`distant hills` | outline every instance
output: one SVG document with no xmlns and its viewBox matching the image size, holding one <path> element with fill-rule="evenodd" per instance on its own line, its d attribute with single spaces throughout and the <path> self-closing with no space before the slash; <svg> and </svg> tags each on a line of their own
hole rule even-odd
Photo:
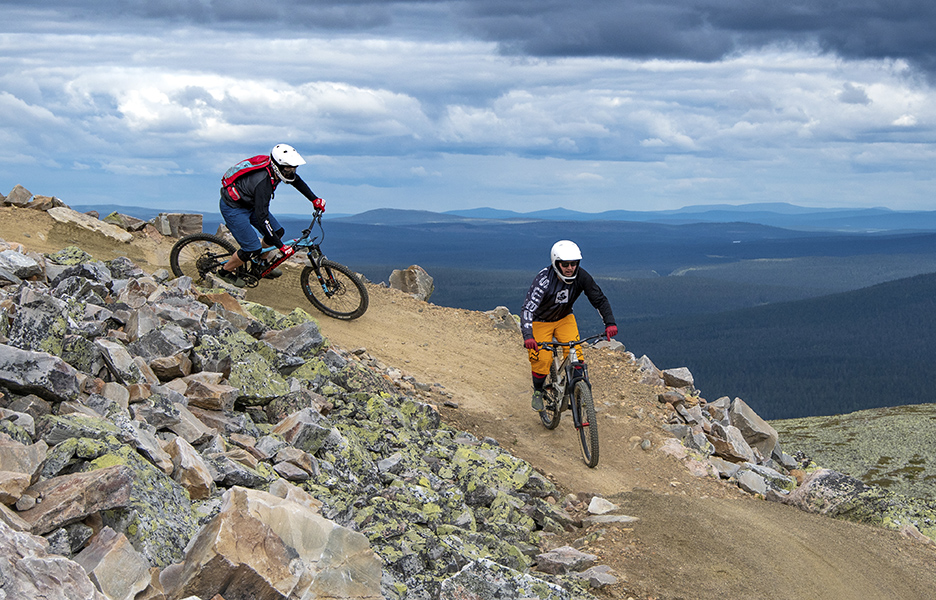
<svg viewBox="0 0 936 600">
<path fill-rule="evenodd" d="M 548 220 L 583 221 L 606 220 L 679 224 L 744 222 L 800 230 L 862 232 L 892 230 L 936 230 L 936 211 L 895 211 L 885 208 L 851 209 L 808 208 L 784 203 L 760 203 L 762 204 L 692 206 L 674 210 L 648 211 L 615 210 L 598 213 L 589 213 L 560 209 L 555 209 L 525 213 L 486 208 L 452 211 L 444 213 L 448 215 L 482 219 L 515 220 L 539 219 Z"/>
<path fill-rule="evenodd" d="M 793 302 L 787 302 L 714 314 L 685 316 L 628 323 L 622 330 L 621 337 L 633 351 L 648 355 L 662 367 L 687 366 L 693 372 L 705 398 L 714 399 L 722 395 L 742 397 L 762 418 L 781 419 L 799 416 L 841 414 L 869 408 L 936 402 L 933 383 L 936 379 L 936 322 L 936 274 L 931 273 L 884 283 L 859 290 Z"/>
<path fill-rule="evenodd" d="M 354 215 L 328 213 L 327 218 L 351 223 L 377 225 L 410 225 L 436 223 L 475 222 L 501 221 L 513 224 L 532 221 L 620 221 L 682 225 L 696 223 L 749 223 L 805 231 L 873 232 L 886 231 L 936 231 L 936 211 L 895 211 L 884 207 L 866 208 L 813 208 L 784 203 L 754 203 L 739 205 L 699 205 L 670 210 L 643 211 L 631 210 L 616 210 L 592 213 L 559 208 L 524 213 L 496 208 L 479 208 L 441 212 L 399 209 L 377 209 Z M 115 211 L 148 220 L 165 210 L 115 205 L 81 205 L 72 207 L 78 211 L 96 210 L 103 216 Z M 220 222 L 220 214 L 205 212 L 206 220 L 215 223 Z M 307 219 L 305 215 L 275 215 L 299 221 Z"/>
</svg>

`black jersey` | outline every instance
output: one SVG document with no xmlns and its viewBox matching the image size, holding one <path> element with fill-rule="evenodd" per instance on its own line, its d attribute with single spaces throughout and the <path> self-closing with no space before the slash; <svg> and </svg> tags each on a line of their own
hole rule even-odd
<svg viewBox="0 0 936 600">
<path fill-rule="evenodd" d="M 556 322 L 573 312 L 573 305 L 577 298 L 584 292 L 589 301 L 599 312 L 606 327 L 615 323 L 610 304 L 608 300 L 592 276 L 579 266 L 574 282 L 565 283 L 558 275 L 552 267 L 546 267 L 536 275 L 528 291 L 521 312 L 521 328 L 524 339 L 533 339 L 532 322 Z"/>
<path fill-rule="evenodd" d="M 268 170 L 263 169 L 249 172 L 235 180 L 234 184 L 239 196 L 239 200 L 233 200 L 225 187 L 221 187 L 221 197 L 228 205 L 236 207 L 251 207 L 253 214 L 251 221 L 265 237 L 265 242 L 272 245 L 281 246 L 282 242 L 270 223 L 269 218 L 269 207 L 276 188 L 279 182 L 271 177 Z M 311 202 L 318 198 L 297 173 L 292 182 L 286 182 L 295 188 Z"/>
</svg>

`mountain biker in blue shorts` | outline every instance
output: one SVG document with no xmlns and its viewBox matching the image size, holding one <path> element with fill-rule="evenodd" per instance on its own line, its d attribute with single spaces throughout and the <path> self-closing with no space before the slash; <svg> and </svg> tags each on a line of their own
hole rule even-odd
<svg viewBox="0 0 936 600">
<path fill-rule="evenodd" d="M 533 392 L 532 408 L 537 411 L 544 411 L 543 388 L 552 360 L 552 351 L 539 348 L 538 343 L 554 341 L 567 342 L 579 339 L 579 331 L 572 311 L 574 302 L 584 292 L 590 303 L 598 310 L 605 326 L 605 334 L 609 340 L 618 333 L 609 301 L 592 276 L 579 266 L 582 256 L 579 246 L 568 240 L 560 240 L 552 246 L 550 254 L 551 264 L 536 275 L 527 293 L 521 312 L 521 330 L 532 367 Z"/>
<path fill-rule="evenodd" d="M 240 247 L 222 268 L 219 274 L 223 280 L 241 288 L 246 284 L 237 274 L 237 269 L 248 262 L 262 251 L 261 240 L 256 236 L 258 231 L 263 237 L 263 244 L 276 247 L 287 256 L 295 251 L 284 244 L 282 240 L 285 230 L 268 210 L 277 185 L 281 182 L 289 183 L 311 202 L 316 210 L 324 211 L 325 202 L 315 194 L 296 172 L 296 167 L 307 163 L 291 145 L 277 144 L 272 150 L 269 156 L 261 155 L 242 161 L 230 169 L 222 179 L 220 210 L 225 223 Z M 278 277 L 283 273 L 275 268 L 267 277 Z"/>
</svg>

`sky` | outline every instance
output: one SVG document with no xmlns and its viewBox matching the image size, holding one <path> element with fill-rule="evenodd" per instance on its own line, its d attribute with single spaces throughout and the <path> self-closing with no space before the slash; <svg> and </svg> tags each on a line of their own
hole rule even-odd
<svg viewBox="0 0 936 600">
<path fill-rule="evenodd" d="M 298 172 L 327 203 L 327 212 L 357 214 L 377 207 L 442 211 L 489 207 L 525 212 L 559 207 L 586 212 L 672 209 L 694 205 L 784 202 L 813 207 L 887 207 L 897 210 L 931 210 L 936 187 L 936 4 L 930 0 L 433 0 L 255 1 L 247 0 L 0 0 L 0 195 L 21 184 L 34 194 L 58 197 L 70 205 L 116 204 L 178 211 L 217 212 L 220 174 L 242 158 L 267 153 L 276 143 L 291 143 L 308 161 Z M 311 206 L 295 189 L 280 187 L 273 202 L 273 213 L 307 214 Z"/>
</svg>

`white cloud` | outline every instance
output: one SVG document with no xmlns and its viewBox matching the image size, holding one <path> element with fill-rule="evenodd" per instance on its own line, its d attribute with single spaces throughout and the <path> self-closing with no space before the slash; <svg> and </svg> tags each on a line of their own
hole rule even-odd
<svg viewBox="0 0 936 600">
<path fill-rule="evenodd" d="M 590 199 L 606 210 L 633 201 L 646 208 L 680 206 L 693 203 L 804 200 L 880 205 L 887 174 L 914 171 L 919 182 L 895 197 L 908 205 L 928 203 L 933 191 L 932 169 L 916 157 L 932 155 L 936 99 L 933 89 L 908 77 L 906 64 L 896 61 L 847 61 L 806 49 L 767 49 L 713 62 L 587 58 L 535 59 L 499 56 L 493 44 L 460 40 L 449 42 L 353 36 L 272 38 L 192 28 L 144 35 L 7 34 L 0 37 L 0 140 L 6 154 L 44 165 L 53 160 L 88 175 L 151 175 L 166 178 L 166 188 L 195 189 L 213 211 L 218 176 L 231 162 L 283 140 L 296 145 L 311 163 L 305 168 L 325 196 L 329 187 L 350 193 L 363 205 L 377 200 L 405 208 L 431 199 L 434 206 L 495 203 L 559 203 L 586 189 L 609 188 Z M 2 178 L 40 176 L 0 169 Z M 42 184 L 54 185 L 46 172 Z"/>
</svg>

